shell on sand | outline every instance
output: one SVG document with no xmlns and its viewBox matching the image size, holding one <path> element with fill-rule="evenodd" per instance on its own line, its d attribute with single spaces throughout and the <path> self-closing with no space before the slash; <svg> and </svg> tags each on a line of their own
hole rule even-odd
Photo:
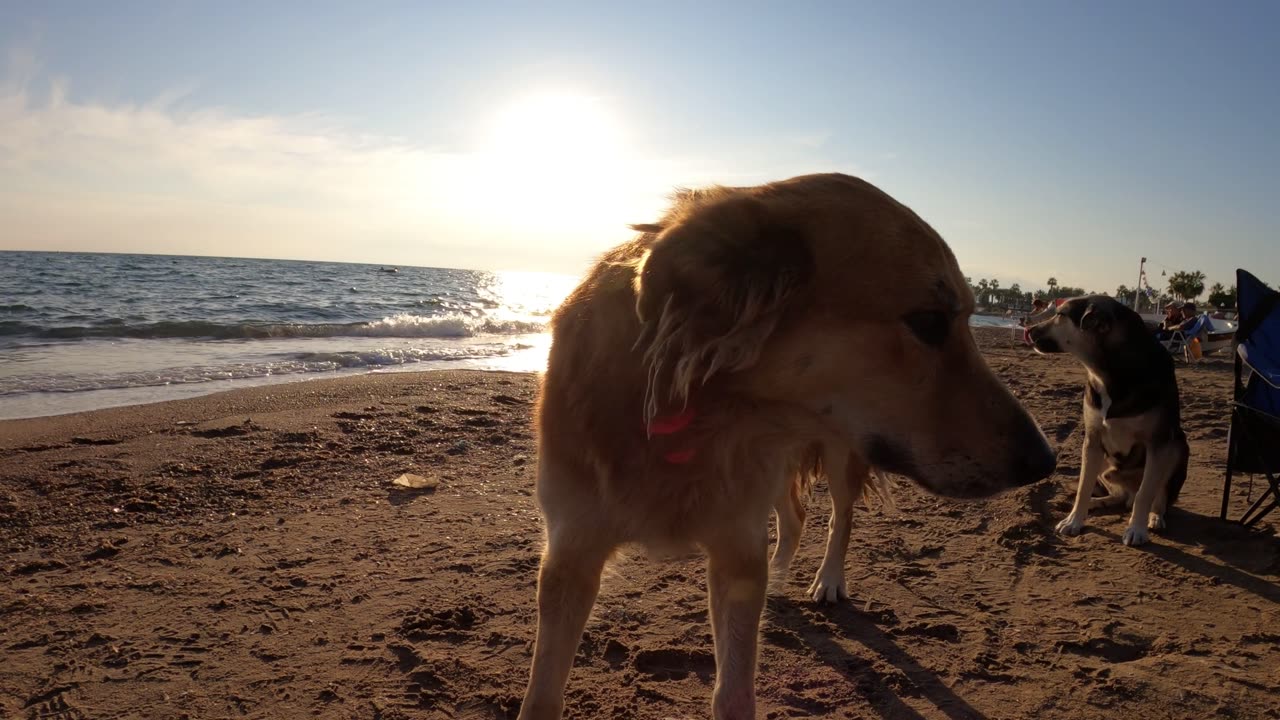
<svg viewBox="0 0 1280 720">
<path fill-rule="evenodd" d="M 430 478 L 411 473 L 404 473 L 394 479 L 391 484 L 395 487 L 406 489 L 436 489 L 439 485 L 439 480 L 435 478 Z"/>
</svg>

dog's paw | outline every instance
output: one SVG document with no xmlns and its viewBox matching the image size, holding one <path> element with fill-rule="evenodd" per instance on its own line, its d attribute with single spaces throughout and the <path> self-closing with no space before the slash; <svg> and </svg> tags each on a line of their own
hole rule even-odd
<svg viewBox="0 0 1280 720">
<path fill-rule="evenodd" d="M 1056 531 L 1060 534 L 1070 536 L 1074 536 L 1078 535 L 1082 532 L 1084 525 L 1084 521 L 1072 513 L 1057 524 Z"/>
<path fill-rule="evenodd" d="M 1149 517 L 1147 527 L 1151 530 L 1162 530 L 1166 528 L 1166 523 L 1162 514 L 1156 513 L 1151 513 Z"/>
<path fill-rule="evenodd" d="M 820 571 L 811 584 L 807 592 L 816 603 L 835 603 L 849 598 L 845 580 L 842 569 L 835 572 L 826 572 Z"/>
<path fill-rule="evenodd" d="M 1123 544 L 1127 546 L 1136 546 L 1146 544 L 1150 538 L 1147 529 L 1139 526 L 1128 526 L 1122 537 Z"/>
</svg>

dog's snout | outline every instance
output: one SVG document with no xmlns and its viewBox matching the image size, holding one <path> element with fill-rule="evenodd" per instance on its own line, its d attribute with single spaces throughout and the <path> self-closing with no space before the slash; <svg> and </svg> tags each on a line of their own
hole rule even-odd
<svg viewBox="0 0 1280 720">
<path fill-rule="evenodd" d="M 1031 423 L 1015 435 L 1012 475 L 1017 486 L 1029 485 L 1045 478 L 1052 474 L 1056 468 L 1056 454 L 1038 427 Z"/>
<path fill-rule="evenodd" d="M 1030 328 L 1028 332 L 1028 337 L 1035 349 L 1043 353 L 1057 353 L 1062 351 L 1061 347 L 1055 339 L 1048 334 L 1047 325 L 1041 323 Z"/>
</svg>

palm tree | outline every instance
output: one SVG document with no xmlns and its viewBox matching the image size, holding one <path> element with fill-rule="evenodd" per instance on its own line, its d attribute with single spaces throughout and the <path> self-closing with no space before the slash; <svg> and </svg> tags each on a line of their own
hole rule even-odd
<svg viewBox="0 0 1280 720">
<path fill-rule="evenodd" d="M 1168 287 L 1171 293 L 1186 300 L 1191 300 L 1203 293 L 1206 276 L 1202 271 L 1178 271 L 1169 276 Z"/>
<path fill-rule="evenodd" d="M 1050 277 L 1047 281 L 1047 286 L 1049 287 L 1050 295 L 1056 298 L 1056 290 L 1058 286 L 1058 281 L 1056 277 Z"/>
<path fill-rule="evenodd" d="M 1234 307 L 1236 290 L 1234 284 L 1230 289 L 1224 288 L 1223 283 L 1215 283 L 1209 290 L 1208 302 L 1215 307 L 1226 308 Z"/>
</svg>

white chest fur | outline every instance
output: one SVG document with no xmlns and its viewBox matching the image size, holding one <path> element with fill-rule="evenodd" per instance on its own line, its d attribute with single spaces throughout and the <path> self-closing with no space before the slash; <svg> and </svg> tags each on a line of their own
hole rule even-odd
<svg viewBox="0 0 1280 720">
<path fill-rule="evenodd" d="M 1110 397 L 1105 387 L 1099 378 L 1090 373 L 1089 376 L 1090 385 L 1097 389 L 1100 399 L 1100 411 L 1102 423 L 1104 427 L 1108 425 L 1108 415 L 1112 402 Z"/>
<path fill-rule="evenodd" d="M 1129 455 L 1137 445 L 1145 445 L 1149 442 L 1152 419 L 1149 413 L 1140 416 L 1119 418 L 1104 421 L 1100 436 L 1105 452 L 1109 455 Z"/>
<path fill-rule="evenodd" d="M 1090 375 L 1091 385 L 1098 393 L 1100 407 L 1096 408 L 1086 402 L 1086 415 L 1095 415 L 1095 419 L 1088 423 L 1099 431 L 1097 436 L 1108 455 L 1128 455 L 1136 446 L 1148 444 L 1151 429 L 1154 425 L 1156 410 L 1136 416 L 1116 418 L 1108 417 L 1112 400 L 1100 380 Z"/>
</svg>

